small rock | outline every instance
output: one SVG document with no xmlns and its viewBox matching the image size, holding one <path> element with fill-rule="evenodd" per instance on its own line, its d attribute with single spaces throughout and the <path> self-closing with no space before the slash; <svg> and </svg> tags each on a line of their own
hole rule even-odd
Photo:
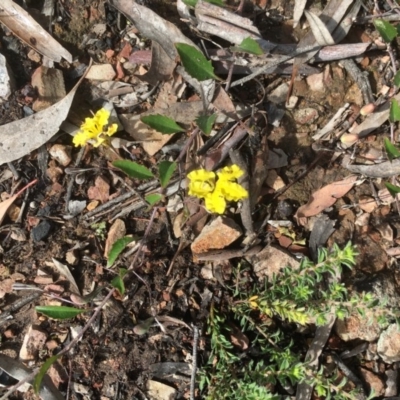
<svg viewBox="0 0 400 400">
<path fill-rule="evenodd" d="M 151 380 L 150 379 L 147 383 L 147 393 L 150 399 L 153 400 L 172 400 L 176 398 L 176 394 L 177 390 L 170 386 L 169 386 L 157 381 Z"/>
<path fill-rule="evenodd" d="M 65 167 L 69 165 L 71 162 L 71 146 L 67 146 L 59 144 L 55 144 L 50 148 L 49 152 L 53 159 L 54 159 L 60 164 Z"/>
<path fill-rule="evenodd" d="M 335 324 L 335 329 L 338 336 L 345 342 L 353 340 L 358 338 L 366 341 L 371 342 L 375 340 L 379 337 L 381 330 L 372 311 L 368 310 L 365 317 L 363 317 L 358 314 L 352 315 L 342 320 L 337 320 Z"/>
<path fill-rule="evenodd" d="M 384 362 L 388 363 L 392 363 L 400 361 L 400 332 L 398 328 L 397 324 L 391 324 L 386 330 L 382 332 L 379 338 L 377 346 L 378 353 Z"/>
<path fill-rule="evenodd" d="M 319 115 L 317 110 L 312 108 L 302 108 L 304 109 L 299 109 L 294 111 L 294 118 L 297 123 L 301 125 L 310 124 L 316 120 L 317 118 L 318 120 Z"/>
<path fill-rule="evenodd" d="M 31 234 L 33 241 L 38 242 L 39 242 L 47 238 L 50 233 L 52 228 L 52 224 L 48 221 L 46 220 L 42 220 L 37 226 L 32 229 Z"/>
<path fill-rule="evenodd" d="M 369 387 L 374 390 L 374 394 L 379 397 L 383 395 L 385 391 L 385 387 L 384 384 L 382 380 L 379 376 L 372 372 L 364 368 L 361 368 L 360 371 L 362 376 Z"/>
<path fill-rule="evenodd" d="M 196 254 L 203 253 L 213 249 L 222 249 L 228 246 L 241 236 L 242 232 L 240 228 L 232 219 L 225 217 L 218 217 L 209 224 L 205 226 L 199 236 L 195 239 L 191 245 L 192 252 Z"/>
<path fill-rule="evenodd" d="M 32 109 L 37 112 L 45 109 L 63 99 L 66 95 L 63 75 L 61 70 L 41 66 L 35 70 L 32 76 L 32 86 L 38 91 L 38 99 L 34 103 Z"/>
<path fill-rule="evenodd" d="M 26 361 L 35 359 L 39 351 L 43 349 L 47 338 L 47 333 L 46 333 L 38 328 L 31 325 L 28 330 L 24 338 L 22 346 L 19 355 L 22 360 Z"/>
<path fill-rule="evenodd" d="M 79 261 L 79 257 L 76 255 L 78 254 L 77 251 L 73 250 L 66 252 L 66 260 L 68 264 L 73 265 L 77 265 Z"/>
<path fill-rule="evenodd" d="M 252 265 L 255 273 L 259 279 L 265 279 L 263 277 L 272 278 L 274 274 L 278 275 L 283 268 L 288 266 L 294 270 L 298 268 L 300 264 L 290 253 L 277 247 L 273 246 L 267 246 L 257 254 L 253 256 L 247 258 Z"/>
<path fill-rule="evenodd" d="M 387 370 L 385 371 L 386 377 L 386 385 L 385 396 L 383 397 L 388 397 L 397 396 L 398 392 L 397 388 L 398 374 L 398 370 Z"/>
<path fill-rule="evenodd" d="M 320 92 L 325 90 L 324 79 L 324 72 L 321 72 L 321 73 L 309 75 L 306 79 L 306 81 L 311 91 L 318 91 Z"/>
<path fill-rule="evenodd" d="M 48 276 L 37 276 L 34 278 L 34 282 L 37 284 L 47 285 L 53 283 L 53 279 L 52 277 L 47 275 Z"/>
<path fill-rule="evenodd" d="M 46 171 L 46 174 L 49 179 L 54 183 L 57 183 L 59 179 L 63 174 L 63 171 L 59 166 L 51 165 L 50 166 Z M 54 164 L 54 161 L 53 162 Z"/>
<path fill-rule="evenodd" d="M 277 104 L 285 103 L 286 101 L 287 96 L 289 88 L 289 86 L 287 83 L 283 83 L 280 85 L 271 92 L 267 97 L 268 101 Z"/>
<path fill-rule="evenodd" d="M 27 56 L 30 60 L 36 62 L 36 63 L 40 63 L 41 61 L 41 55 L 34 50 L 32 49 L 28 52 Z"/>
<path fill-rule="evenodd" d="M 113 80 L 116 75 L 116 73 L 113 68 L 110 64 L 103 64 L 99 65 L 92 65 L 86 76 L 86 79 L 93 80 L 100 80 L 104 81 Z"/>
</svg>

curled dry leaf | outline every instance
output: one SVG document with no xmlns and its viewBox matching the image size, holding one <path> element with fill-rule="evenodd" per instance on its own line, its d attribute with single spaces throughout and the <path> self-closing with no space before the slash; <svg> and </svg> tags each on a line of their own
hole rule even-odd
<svg viewBox="0 0 400 400">
<path fill-rule="evenodd" d="M 313 216 L 318 214 L 326 208 L 332 206 L 336 201 L 338 199 L 342 197 L 353 187 L 357 180 L 357 176 L 353 175 L 339 181 L 335 182 L 325 186 L 312 194 L 307 204 L 300 207 L 296 212 L 295 217 L 298 223 L 302 225 L 306 225 L 306 218 Z"/>
<path fill-rule="evenodd" d="M 44 144 L 58 131 L 60 126 L 67 116 L 69 112 L 75 93 L 86 74 L 86 72 L 65 98 L 44 110 L 22 119 L 0 126 L 0 159 L 0 165 L 18 159 L 35 150 Z M 87 70 L 90 70 L 91 62 Z"/>
<path fill-rule="evenodd" d="M 63 58 L 69 62 L 72 62 L 72 55 L 62 46 L 48 33 L 21 7 L 11 0 L 2 0 L 1 3 L 0 18 L 0 22 L 13 32 L 19 39 L 38 52 L 53 61 L 58 62 Z"/>
</svg>

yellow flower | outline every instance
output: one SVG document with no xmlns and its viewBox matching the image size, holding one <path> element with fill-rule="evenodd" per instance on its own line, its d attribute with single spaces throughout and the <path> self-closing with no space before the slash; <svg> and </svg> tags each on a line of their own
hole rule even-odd
<svg viewBox="0 0 400 400">
<path fill-rule="evenodd" d="M 220 191 L 216 190 L 212 191 L 214 192 L 208 194 L 205 198 L 205 206 L 208 211 L 212 213 L 222 214 L 225 212 L 226 206 L 226 201 L 224 197 Z"/>
<path fill-rule="evenodd" d="M 226 167 L 225 167 L 217 173 L 217 174 L 219 178 L 224 180 L 233 181 L 237 179 L 243 175 L 244 171 L 240 169 L 239 165 L 234 164 L 233 165 Z"/>
<path fill-rule="evenodd" d="M 228 201 L 236 201 L 236 202 L 248 197 L 248 193 L 247 190 L 237 183 L 226 180 L 219 179 L 216 186 L 216 190 L 219 190 L 223 195 L 226 199 Z"/>
<path fill-rule="evenodd" d="M 89 140 L 94 140 L 93 146 L 97 147 L 103 143 L 106 139 L 105 135 L 112 136 L 116 132 L 118 128 L 117 124 L 112 124 L 107 127 L 108 121 L 110 116 L 110 112 L 103 108 L 98 110 L 95 115 L 91 118 L 85 118 L 85 122 L 81 126 L 81 130 L 73 137 L 73 142 L 76 147 L 80 146 L 84 146 Z"/>
<path fill-rule="evenodd" d="M 215 189 L 215 172 L 209 171 L 202 169 L 198 169 L 200 170 L 195 170 L 191 172 L 186 176 L 190 179 L 189 188 L 189 195 L 194 196 L 200 198 L 204 198 Z"/>
<path fill-rule="evenodd" d="M 236 201 L 236 202 L 248 197 L 248 191 L 239 184 L 234 181 L 245 173 L 235 163 L 233 165 L 229 167 L 225 167 L 217 173 L 219 179 L 215 184 L 215 173 L 213 172 L 202 169 L 192 171 L 187 175 L 190 181 L 189 186 L 189 195 L 205 199 L 205 206 L 208 212 L 222 214 L 225 212 L 227 201 Z"/>
</svg>

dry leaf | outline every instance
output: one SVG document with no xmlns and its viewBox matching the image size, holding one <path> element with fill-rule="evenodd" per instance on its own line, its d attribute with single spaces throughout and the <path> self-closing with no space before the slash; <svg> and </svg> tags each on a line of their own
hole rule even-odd
<svg viewBox="0 0 400 400">
<path fill-rule="evenodd" d="M 44 110 L 22 119 L 0 126 L 0 159 L 0 165 L 18 159 L 35 150 L 44 144 L 56 133 L 57 133 L 62 122 L 67 118 L 75 93 L 85 76 L 85 73 L 78 82 L 68 94 L 65 98 Z"/>
<path fill-rule="evenodd" d="M 103 177 L 99 176 L 95 179 L 95 186 L 91 186 L 88 190 L 88 199 L 91 200 L 99 200 L 103 203 L 107 202 L 109 198 L 110 186 L 108 182 L 103 178 Z"/>
<path fill-rule="evenodd" d="M 294 10 L 293 15 L 293 27 L 295 28 L 298 24 L 304 11 L 307 1 L 308 0 L 295 0 Z"/>
<path fill-rule="evenodd" d="M 12 196 L 8 199 L 0 203 L 0 226 L 3 221 L 8 209 L 13 203 L 18 196 L 25 190 L 36 183 L 37 179 L 31 182 L 23 188 L 16 194 Z"/>
<path fill-rule="evenodd" d="M 357 180 L 357 176 L 353 175 L 344 179 L 344 180 L 335 182 L 323 187 L 312 194 L 307 204 L 300 207 L 296 212 L 295 217 L 298 223 L 305 226 L 307 216 L 308 217 L 313 216 L 318 214 L 326 208 L 332 206 L 336 201 L 338 199 L 342 197 L 353 187 Z"/>
<path fill-rule="evenodd" d="M 55 62 L 60 62 L 62 57 L 70 63 L 72 62 L 72 55 L 62 46 L 47 32 L 21 7 L 11 0 L 1 0 L 0 21 L 2 23 L 16 35 L 19 39 L 38 52 Z"/>
<path fill-rule="evenodd" d="M 67 279 L 70 283 L 70 291 L 76 294 L 80 295 L 80 292 L 76 282 L 68 267 L 60 262 L 54 258 L 52 258 L 53 263 L 59 273 Z"/>
</svg>

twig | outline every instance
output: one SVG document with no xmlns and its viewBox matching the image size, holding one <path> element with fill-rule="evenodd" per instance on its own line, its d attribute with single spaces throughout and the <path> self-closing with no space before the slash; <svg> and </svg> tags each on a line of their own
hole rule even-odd
<svg viewBox="0 0 400 400">
<path fill-rule="evenodd" d="M 314 44 L 312 45 L 303 47 L 297 50 L 291 54 L 283 57 L 279 61 L 271 62 L 264 66 L 259 68 L 252 73 L 247 76 L 233 82 L 230 86 L 233 87 L 240 85 L 251 80 L 259 75 L 264 73 L 272 67 L 274 67 L 283 63 L 302 54 L 312 51 L 318 50 L 322 47 Z"/>
<path fill-rule="evenodd" d="M 20 387 L 26 383 L 30 382 L 36 375 L 39 371 L 39 367 L 32 372 L 32 373 L 28 375 L 24 378 L 18 381 L 15 385 L 11 386 L 9 390 L 0 398 L 0 400 L 6 400 L 12 394 Z"/>
<path fill-rule="evenodd" d="M 192 362 L 192 369 L 190 385 L 190 400 L 194 400 L 195 398 L 195 385 L 196 381 L 197 365 L 197 349 L 199 336 L 199 332 L 198 328 L 195 324 L 193 327 L 193 341 Z"/>
<path fill-rule="evenodd" d="M 67 188 L 67 192 L 65 198 L 65 212 L 68 213 L 69 211 L 68 206 L 71 198 L 74 182 L 74 178 L 72 177 L 68 183 Z M 75 167 L 78 167 L 83 157 L 85 149 L 86 146 L 83 146 L 80 150 L 79 152 L 75 163 Z"/>
<path fill-rule="evenodd" d="M 18 171 L 16 169 L 12 163 L 13 162 L 8 162 L 7 165 L 8 167 L 11 171 L 13 175 L 15 180 L 19 180 L 20 179 L 20 175 Z"/>
<path fill-rule="evenodd" d="M 184 146 L 176 160 L 175 159 L 176 163 L 179 163 L 183 158 L 186 154 L 188 150 L 198 134 L 199 134 L 200 130 L 197 126 L 192 132 L 190 136 L 187 140 Z"/>
</svg>

